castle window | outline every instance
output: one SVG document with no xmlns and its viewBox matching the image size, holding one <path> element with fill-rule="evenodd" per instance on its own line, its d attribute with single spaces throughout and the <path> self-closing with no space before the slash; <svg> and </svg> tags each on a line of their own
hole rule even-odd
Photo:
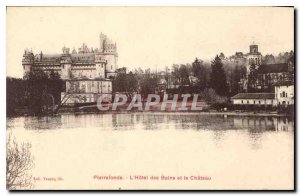
<svg viewBox="0 0 300 196">
<path fill-rule="evenodd" d="M 281 95 L 281 97 L 286 97 L 286 94 L 284 90 Z"/>
<path fill-rule="evenodd" d="M 241 102 L 243 105 L 243 100 Z"/>
<path fill-rule="evenodd" d="M 247 100 L 247 104 L 249 104 L 249 100 Z"/>
</svg>

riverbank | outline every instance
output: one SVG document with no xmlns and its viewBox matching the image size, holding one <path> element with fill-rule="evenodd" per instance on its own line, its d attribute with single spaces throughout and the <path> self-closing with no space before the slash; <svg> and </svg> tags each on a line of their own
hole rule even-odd
<svg viewBox="0 0 300 196">
<path fill-rule="evenodd" d="M 146 111 L 147 110 L 137 110 L 139 109 L 126 110 L 126 107 L 121 107 L 116 110 L 100 111 L 97 107 L 97 105 L 93 105 L 77 107 L 62 107 L 56 115 L 63 114 L 94 114 L 117 113 L 138 113 L 136 112 L 143 113 L 165 113 L 184 114 L 182 113 L 189 114 L 195 114 L 200 115 L 198 114 L 209 115 L 217 115 L 240 116 L 267 116 L 282 117 L 287 116 L 291 117 L 295 116 L 287 113 L 279 113 L 278 111 L 264 110 L 257 110 L 253 111 L 245 110 L 231 110 L 223 111 L 212 109 L 211 110 L 210 106 L 202 104 L 201 109 L 197 110 L 192 110 L 189 104 L 187 110 L 181 110 L 177 106 L 173 111 L 169 106 L 164 110 L 160 110 L 160 106 L 156 107 L 151 107 L 151 109 Z M 22 112 L 19 112 L 13 115 L 6 115 L 8 117 L 30 116 L 26 110 L 22 110 Z M 38 116 L 47 116 L 47 113 L 42 115 L 35 115 Z"/>
<path fill-rule="evenodd" d="M 59 114 L 96 114 L 103 113 L 101 114 L 112 113 L 117 113 L 115 114 L 122 113 L 154 113 L 158 114 L 169 113 L 173 113 L 174 115 L 178 114 L 178 115 L 182 114 L 186 114 L 205 115 L 218 115 L 237 116 L 267 116 L 282 117 L 286 117 L 290 115 L 286 114 L 281 114 L 276 112 L 260 111 L 254 111 L 256 112 L 250 111 L 213 111 L 215 110 L 207 111 L 159 111 L 153 111 L 155 110 L 149 111 L 139 111 L 137 110 L 131 111 L 120 110 L 114 111 L 68 111 L 63 110 L 65 111 L 60 111 Z"/>
</svg>

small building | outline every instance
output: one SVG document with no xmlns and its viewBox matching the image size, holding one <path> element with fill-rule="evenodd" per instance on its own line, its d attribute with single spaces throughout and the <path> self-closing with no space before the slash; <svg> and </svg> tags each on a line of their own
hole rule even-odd
<svg viewBox="0 0 300 196">
<path fill-rule="evenodd" d="M 293 105 L 294 103 L 294 84 L 290 83 L 291 82 L 288 82 L 284 83 L 280 83 L 275 85 L 275 94 L 278 105 Z"/>
<path fill-rule="evenodd" d="M 234 105 L 247 106 L 274 106 L 276 105 L 275 94 L 273 93 L 239 93 L 231 98 Z"/>
</svg>

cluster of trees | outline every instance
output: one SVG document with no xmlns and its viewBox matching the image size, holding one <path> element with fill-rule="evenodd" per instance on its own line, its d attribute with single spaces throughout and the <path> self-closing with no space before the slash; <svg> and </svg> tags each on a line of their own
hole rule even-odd
<svg viewBox="0 0 300 196">
<path fill-rule="evenodd" d="M 53 71 L 48 74 L 42 70 L 37 70 L 28 73 L 23 79 L 19 79 L 7 77 L 6 81 L 7 83 L 7 115 L 13 115 L 17 114 L 20 109 L 26 109 L 26 111 L 33 115 L 40 115 L 46 112 L 56 104 L 60 103 L 60 94 L 63 90 L 64 86 L 59 74 Z"/>
<path fill-rule="evenodd" d="M 242 63 L 232 61 L 228 61 L 224 54 L 221 53 L 215 57 L 212 62 L 205 62 L 197 58 L 190 64 L 174 64 L 170 70 L 167 66 L 163 78 L 166 82 L 167 92 L 178 93 L 198 93 L 204 95 L 202 96 L 208 103 L 219 102 L 223 102 L 228 101 L 230 97 L 240 92 L 241 92 L 240 80 L 246 77 L 246 66 L 247 60 Z M 150 72 L 150 69 L 144 70 L 140 68 L 128 74 L 124 73 L 118 74 L 114 81 L 113 90 L 116 92 L 125 92 L 131 94 L 138 92 L 144 95 L 157 92 L 157 88 L 159 85 L 163 75 L 159 73 Z M 294 51 L 281 53 L 277 56 L 267 55 L 263 57 L 263 64 L 278 63 L 285 63 L 294 60 Z M 250 65 L 250 73 L 248 77 L 248 88 L 251 93 L 256 87 L 257 73 L 254 65 Z"/>
<path fill-rule="evenodd" d="M 196 58 L 192 64 L 178 65 L 173 65 L 173 70 L 171 74 L 174 80 L 176 85 L 187 85 L 191 87 L 191 92 L 196 93 L 200 93 L 207 89 L 213 89 L 217 95 L 229 97 L 239 92 L 239 82 L 242 77 L 246 74 L 246 70 L 245 66 L 241 65 L 228 65 L 222 61 L 224 54 L 222 53 L 216 56 L 210 64 Z"/>
<path fill-rule="evenodd" d="M 156 92 L 159 81 L 159 79 L 156 74 L 151 73 L 151 69 L 142 70 L 140 67 L 139 69 L 135 69 L 135 71 L 134 72 L 130 72 L 127 74 L 123 72 L 117 74 L 117 75 L 113 80 L 113 93 L 125 93 L 130 99 L 133 95 L 133 94 L 138 92 L 144 96 L 155 93 Z"/>
<path fill-rule="evenodd" d="M 168 66 L 163 75 L 160 73 L 151 72 L 150 69 L 143 70 L 140 68 L 128 73 L 122 72 L 118 73 L 116 77 L 113 81 L 113 92 L 125 92 L 129 97 L 136 93 L 144 95 L 157 92 L 162 78 L 166 83 L 166 87 L 169 92 L 178 93 L 196 93 L 203 94 L 206 101 L 209 102 L 224 102 L 231 96 L 235 94 L 239 91 L 239 81 L 245 75 L 246 70 L 243 66 L 239 65 L 224 68 L 224 64 L 218 54 L 210 64 L 196 58 L 192 64 L 174 64 L 170 73 Z"/>
<path fill-rule="evenodd" d="M 289 61 L 293 61 L 294 59 L 294 51 L 289 51 L 291 52 L 282 52 L 277 55 L 268 54 L 263 57 L 263 64 L 268 64 L 283 63 L 287 63 Z"/>
<path fill-rule="evenodd" d="M 26 105 L 25 94 L 25 83 L 23 79 L 22 79 L 7 77 L 6 80 L 6 86 L 7 84 L 6 93 L 6 107 L 7 115 L 13 115 L 17 113 L 17 109 L 25 108 L 23 107 Z"/>
</svg>

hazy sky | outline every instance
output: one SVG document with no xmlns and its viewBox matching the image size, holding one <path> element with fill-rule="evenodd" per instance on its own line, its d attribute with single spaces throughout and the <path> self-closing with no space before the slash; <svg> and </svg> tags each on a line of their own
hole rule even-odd
<svg viewBox="0 0 300 196">
<path fill-rule="evenodd" d="M 41 51 L 45 54 L 61 53 L 63 46 L 77 49 L 84 43 L 93 48 L 99 47 L 99 35 L 101 31 L 117 43 L 119 58 L 118 67 L 126 66 L 130 69 L 141 67 L 162 70 L 166 66 L 171 66 L 175 63 L 190 63 L 197 57 L 203 59 L 210 59 L 222 51 L 228 57 L 237 51 L 248 52 L 249 45 L 254 40 L 259 46 L 260 52 L 264 55 L 268 53 L 276 54 L 283 51 L 291 51 L 294 47 L 294 8 L 258 7 L 221 7 L 217 8 L 209 7 L 8 7 L 7 12 L 7 76 L 22 77 L 23 71 L 21 62 L 24 49 L 31 48 L 35 54 Z"/>
</svg>

